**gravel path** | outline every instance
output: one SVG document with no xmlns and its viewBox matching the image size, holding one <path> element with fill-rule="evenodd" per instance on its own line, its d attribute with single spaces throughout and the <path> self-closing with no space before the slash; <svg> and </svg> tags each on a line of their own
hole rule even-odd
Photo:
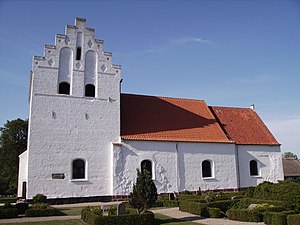
<svg viewBox="0 0 300 225">
<path fill-rule="evenodd" d="M 262 223 L 245 222 L 235 221 L 221 218 L 219 219 L 210 218 L 206 218 L 195 215 L 185 212 L 180 212 L 178 207 L 176 208 L 171 208 L 161 209 L 151 210 L 152 212 L 162 214 L 171 217 L 186 221 L 190 221 L 207 225 L 262 225 L 265 223 L 261 222 Z"/>
</svg>

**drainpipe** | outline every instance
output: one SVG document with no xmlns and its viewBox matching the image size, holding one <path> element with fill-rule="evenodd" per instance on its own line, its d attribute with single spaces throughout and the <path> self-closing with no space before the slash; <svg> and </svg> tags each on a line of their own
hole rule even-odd
<svg viewBox="0 0 300 225">
<path fill-rule="evenodd" d="M 239 160 L 238 145 L 236 144 L 235 152 L 236 162 L 236 167 L 237 183 L 237 187 L 239 191 L 240 189 L 240 185 L 241 187 L 240 182 L 240 171 Z"/>
</svg>

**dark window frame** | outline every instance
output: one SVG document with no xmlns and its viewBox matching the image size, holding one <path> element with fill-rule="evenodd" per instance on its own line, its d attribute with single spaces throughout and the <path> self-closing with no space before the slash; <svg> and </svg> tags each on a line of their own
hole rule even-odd
<svg viewBox="0 0 300 225">
<path fill-rule="evenodd" d="M 81 47 L 77 47 L 76 50 L 76 60 L 81 60 L 82 51 Z"/>
<path fill-rule="evenodd" d="M 256 160 L 252 160 L 249 162 L 250 176 L 259 176 L 259 172 L 258 163 Z"/>
<path fill-rule="evenodd" d="M 85 87 L 85 97 L 95 97 L 95 90 L 96 92 L 95 88 L 95 85 L 93 84 L 86 84 Z"/>
<path fill-rule="evenodd" d="M 213 178 L 213 173 L 212 162 L 209 160 L 204 160 L 201 165 L 202 167 L 202 177 L 205 178 Z"/>
<path fill-rule="evenodd" d="M 72 162 L 72 178 L 73 180 L 77 180 L 82 179 L 80 180 L 86 179 L 86 161 L 83 159 L 74 159 Z"/>
<path fill-rule="evenodd" d="M 58 88 L 58 94 L 61 94 L 70 95 L 70 84 L 68 82 L 62 81 L 64 82 L 60 82 Z"/>
<path fill-rule="evenodd" d="M 152 165 L 152 161 L 147 159 L 146 159 L 142 161 L 141 161 L 140 165 L 141 169 L 141 172 L 145 169 L 149 172 L 153 180 L 153 174 Z"/>
</svg>

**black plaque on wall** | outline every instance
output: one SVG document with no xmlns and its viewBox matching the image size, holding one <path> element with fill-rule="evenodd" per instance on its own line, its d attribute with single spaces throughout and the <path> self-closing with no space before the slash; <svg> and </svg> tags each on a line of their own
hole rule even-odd
<svg viewBox="0 0 300 225">
<path fill-rule="evenodd" d="M 52 179 L 64 179 L 65 178 L 65 174 L 63 173 L 55 173 L 53 174 L 52 175 Z"/>
</svg>

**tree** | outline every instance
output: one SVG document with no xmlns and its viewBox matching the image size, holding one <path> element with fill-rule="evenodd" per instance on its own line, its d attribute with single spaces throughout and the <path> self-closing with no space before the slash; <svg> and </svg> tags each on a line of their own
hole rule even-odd
<svg viewBox="0 0 300 225">
<path fill-rule="evenodd" d="M 297 155 L 291 152 L 286 152 L 282 155 L 286 158 L 294 158 L 298 160 L 299 160 Z"/>
<path fill-rule="evenodd" d="M 136 208 L 139 213 L 143 213 L 152 206 L 153 206 L 157 199 L 157 191 L 156 187 L 148 170 L 144 169 L 143 169 L 141 173 L 137 168 L 137 175 L 136 184 L 133 185 L 133 191 L 134 192 L 130 193 L 130 198 L 129 203 L 135 208 Z"/>
<path fill-rule="evenodd" d="M 0 172 L 0 194 L 16 194 L 17 188 L 18 174 L 19 162 L 19 158 L 18 156 L 26 150 L 27 144 L 28 124 L 28 120 L 23 120 L 19 118 L 15 120 L 9 121 L 3 125 L 5 126 L 0 128 L 0 165 L 1 163 Z"/>
</svg>

